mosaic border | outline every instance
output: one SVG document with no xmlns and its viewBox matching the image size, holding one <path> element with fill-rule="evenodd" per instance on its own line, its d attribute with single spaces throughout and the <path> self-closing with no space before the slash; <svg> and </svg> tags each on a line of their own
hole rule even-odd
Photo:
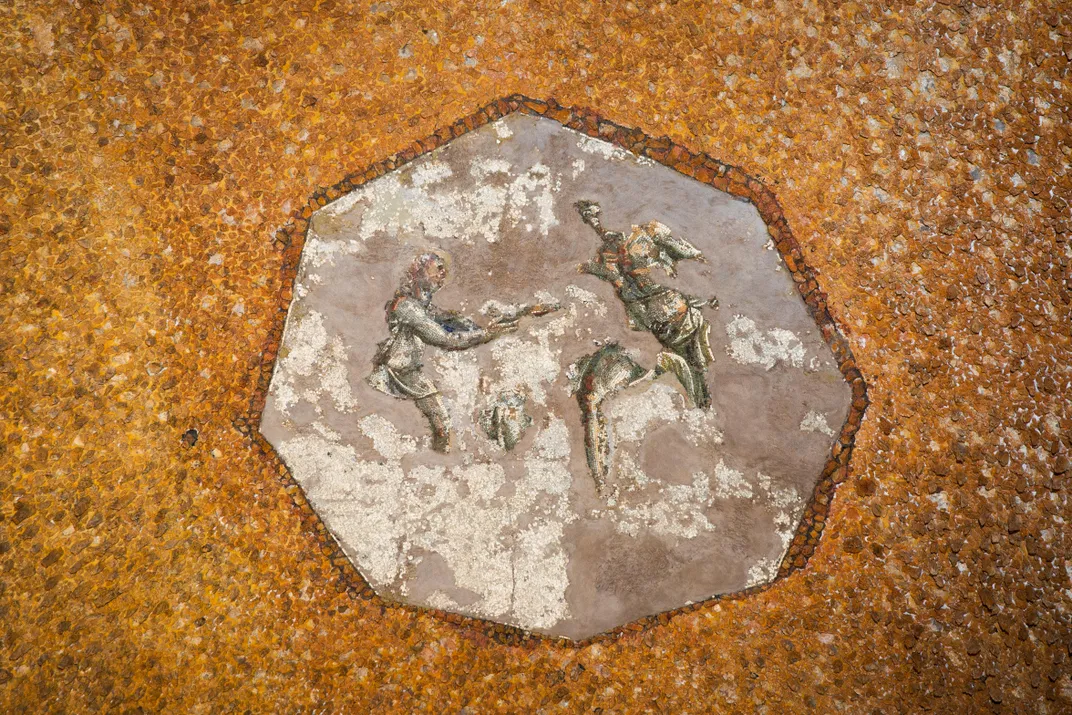
<svg viewBox="0 0 1072 715">
<path fill-rule="evenodd" d="M 234 420 L 235 427 L 250 440 L 252 446 L 268 460 L 290 496 L 302 526 L 312 533 L 321 552 L 330 560 L 339 575 L 338 590 L 382 608 L 399 608 L 417 615 L 432 615 L 459 628 L 462 633 L 509 646 L 529 646 L 550 643 L 572 648 L 616 640 L 664 624 L 680 614 L 706 609 L 719 602 L 743 598 L 766 590 L 806 565 L 821 537 L 836 487 L 846 479 L 855 437 L 869 403 L 867 386 L 857 367 L 847 341 L 833 320 L 813 270 L 808 266 L 774 195 L 765 185 L 736 167 L 673 143 L 668 137 L 651 138 L 640 130 L 617 125 L 589 109 L 562 106 L 552 99 L 542 101 L 515 94 L 491 103 L 393 155 L 347 177 L 334 186 L 317 190 L 272 240 L 282 255 L 280 273 L 282 285 L 259 366 L 255 371 L 256 387 L 247 412 Z M 346 555 L 307 500 L 304 492 L 275 450 L 258 431 L 283 333 L 311 214 L 333 200 L 448 143 L 458 137 L 515 112 L 549 118 L 566 127 L 646 157 L 712 187 L 749 201 L 756 207 L 799 292 L 852 390 L 851 409 L 824 467 L 776 577 L 766 584 L 711 598 L 640 619 L 582 640 L 550 636 L 479 618 L 392 601 L 379 596 Z"/>
</svg>

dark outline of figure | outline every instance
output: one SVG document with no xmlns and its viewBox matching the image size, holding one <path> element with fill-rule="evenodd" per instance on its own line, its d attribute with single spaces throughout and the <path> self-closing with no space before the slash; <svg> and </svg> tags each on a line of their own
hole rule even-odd
<svg viewBox="0 0 1072 715">
<path fill-rule="evenodd" d="M 447 274 L 446 262 L 439 253 L 429 252 L 418 255 L 408 269 L 395 294 L 385 307 L 390 336 L 380 343 L 373 359 L 374 370 L 366 381 L 377 390 L 401 399 L 411 399 L 426 418 L 432 431 L 432 449 L 444 453 L 449 452 L 451 445 L 451 419 L 437 385 L 423 373 L 423 345 L 431 345 L 447 350 L 461 350 L 487 343 L 518 328 L 518 319 L 514 316 L 497 318 L 484 329 L 471 320 L 453 312 L 441 310 L 431 302 L 434 294 L 444 285 Z"/>
</svg>

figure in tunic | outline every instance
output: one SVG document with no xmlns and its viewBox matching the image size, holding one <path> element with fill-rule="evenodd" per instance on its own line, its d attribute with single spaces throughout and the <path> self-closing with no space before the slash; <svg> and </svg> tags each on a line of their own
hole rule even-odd
<svg viewBox="0 0 1072 715">
<path fill-rule="evenodd" d="M 661 268 L 671 277 L 676 276 L 676 263 L 681 260 L 693 259 L 707 262 L 701 252 L 689 242 L 672 234 L 668 227 L 656 221 L 633 227 L 630 235 L 603 229 L 599 204 L 589 201 L 579 201 L 575 205 L 583 221 L 597 232 L 602 243 L 596 258 L 581 265 L 579 269 L 611 284 L 625 307 L 629 326 L 633 330 L 650 332 L 666 350 L 684 360 L 688 371 L 675 371 L 687 395 L 695 406 L 706 409 L 712 404 L 706 380 L 706 368 L 714 359 L 709 340 L 710 325 L 701 310 L 705 306 L 718 307 L 717 298 L 702 299 L 658 283 L 652 275 L 653 267 Z"/>
<path fill-rule="evenodd" d="M 386 305 L 386 318 L 391 335 L 379 345 L 373 360 L 374 369 L 368 379 L 370 385 L 380 391 L 398 398 L 413 400 L 428 422 L 432 432 L 432 449 L 446 453 L 451 448 L 451 423 L 449 413 L 437 386 L 423 371 L 423 349 L 426 344 L 448 350 L 461 350 L 487 343 L 518 328 L 518 316 L 514 314 L 497 317 L 484 329 L 470 319 L 439 308 L 432 303 L 433 294 L 444 285 L 447 273 L 444 259 L 436 253 L 424 253 L 414 260 L 394 296 Z"/>
</svg>

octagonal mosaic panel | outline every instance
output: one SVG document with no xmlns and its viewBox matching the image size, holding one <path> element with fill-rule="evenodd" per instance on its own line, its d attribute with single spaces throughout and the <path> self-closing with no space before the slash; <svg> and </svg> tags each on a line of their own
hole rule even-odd
<svg viewBox="0 0 1072 715">
<path fill-rule="evenodd" d="M 775 578 L 850 410 L 853 395 L 755 206 L 644 157 L 539 116 L 514 113 L 480 127 L 326 204 L 311 215 L 260 428 L 348 558 L 380 595 L 395 600 L 508 624 L 532 631 L 579 640 L 645 616 L 763 584 Z"/>
</svg>

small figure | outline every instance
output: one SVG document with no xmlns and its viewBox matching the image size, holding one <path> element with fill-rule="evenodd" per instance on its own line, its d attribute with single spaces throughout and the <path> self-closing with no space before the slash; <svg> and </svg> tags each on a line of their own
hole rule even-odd
<svg viewBox="0 0 1072 715">
<path fill-rule="evenodd" d="M 508 316 L 495 319 L 485 328 L 456 313 L 441 310 L 432 303 L 432 297 L 445 283 L 447 271 L 444 259 L 436 253 L 423 253 L 413 261 L 394 296 L 386 305 L 386 318 L 391 335 L 379 345 L 373 360 L 374 369 L 367 381 L 375 389 L 398 398 L 413 400 L 427 420 L 432 431 L 432 448 L 439 452 L 449 452 L 451 444 L 451 424 L 449 414 L 436 384 L 423 373 L 423 348 L 426 344 L 449 350 L 461 350 L 487 343 L 518 328 L 518 318 Z"/>
<path fill-rule="evenodd" d="M 521 439 L 524 433 L 534 420 L 525 411 L 527 401 L 525 395 L 515 392 L 509 392 L 499 396 L 492 405 L 481 413 L 480 420 L 481 425 L 490 439 L 496 442 L 505 450 L 511 451 Z"/>
<path fill-rule="evenodd" d="M 673 236 L 666 226 L 656 221 L 634 227 L 630 235 L 604 229 L 600 220 L 601 210 L 597 202 L 579 201 L 575 205 L 583 221 L 595 230 L 602 242 L 597 258 L 582 264 L 579 269 L 612 284 L 625 307 L 629 326 L 633 330 L 651 332 L 665 349 L 686 361 L 690 375 L 680 382 L 694 406 L 706 409 L 712 404 L 706 381 L 706 368 L 714 359 L 709 340 L 710 326 L 701 309 L 705 306 L 718 307 L 717 298 L 706 300 L 685 294 L 676 289 L 658 284 L 651 275 L 652 266 L 658 266 L 672 277 L 676 275 L 676 261 L 692 259 L 707 262 L 701 252 L 686 240 Z M 674 370 L 683 379 L 684 373 Z"/>
</svg>

